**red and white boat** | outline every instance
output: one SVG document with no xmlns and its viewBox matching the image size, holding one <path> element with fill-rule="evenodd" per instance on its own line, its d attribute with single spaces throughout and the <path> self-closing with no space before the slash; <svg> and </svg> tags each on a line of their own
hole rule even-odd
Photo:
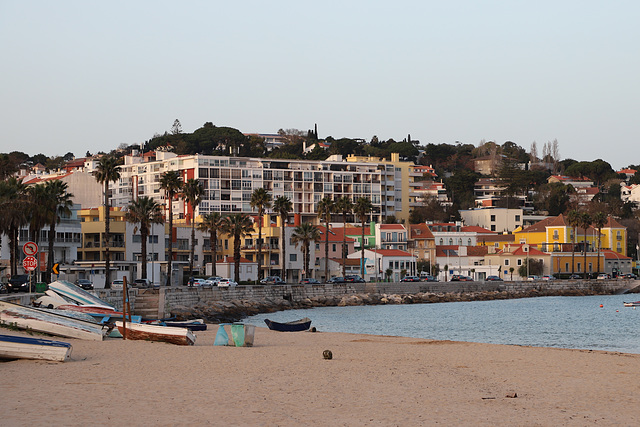
<svg viewBox="0 0 640 427">
<path fill-rule="evenodd" d="M 195 334 L 187 328 L 155 325 L 140 323 L 136 323 L 116 321 L 115 324 L 121 334 L 125 337 L 125 324 L 126 326 L 126 339 L 166 342 L 178 345 L 194 345 L 196 338 Z"/>
</svg>

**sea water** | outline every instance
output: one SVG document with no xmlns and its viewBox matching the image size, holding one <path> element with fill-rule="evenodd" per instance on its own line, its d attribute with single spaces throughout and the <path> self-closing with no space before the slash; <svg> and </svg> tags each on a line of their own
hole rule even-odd
<svg viewBox="0 0 640 427">
<path fill-rule="evenodd" d="M 315 308 L 256 315 L 245 319 L 245 323 L 263 326 L 265 317 L 281 323 L 309 316 L 318 331 L 339 332 L 489 343 L 614 351 L 640 354 L 640 309 L 622 306 L 624 301 L 636 301 L 640 296 L 632 295 L 605 295 L 599 296 L 565 297 L 545 297 L 484 301 L 402 305 L 389 305 Z"/>
</svg>

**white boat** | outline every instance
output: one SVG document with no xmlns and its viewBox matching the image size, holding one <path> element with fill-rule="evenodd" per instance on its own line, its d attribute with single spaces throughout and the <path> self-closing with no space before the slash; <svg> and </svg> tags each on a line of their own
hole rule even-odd
<svg viewBox="0 0 640 427">
<path fill-rule="evenodd" d="M 55 308 L 59 305 L 69 303 L 81 306 L 85 306 L 86 305 L 108 309 L 115 310 L 113 306 L 74 284 L 64 280 L 59 280 L 48 284 L 48 290 L 44 293 L 48 296 L 52 297 L 51 290 L 60 298 L 55 298 L 56 301 L 52 302 L 54 306 L 49 308 Z M 48 307 L 48 303 L 43 303 L 44 307 Z"/>
<path fill-rule="evenodd" d="M 180 345 L 194 345 L 196 337 L 188 328 L 153 325 L 141 323 L 134 323 L 126 322 L 125 324 L 121 321 L 116 321 L 115 324 L 121 334 L 124 336 L 125 334 L 124 326 L 126 323 L 126 335 L 127 339 L 138 340 L 157 341 L 170 343 Z"/>
<path fill-rule="evenodd" d="M 28 307 L 4 301 L 0 301 L 0 323 L 14 326 L 23 329 L 31 330 L 65 337 L 89 340 L 102 341 L 104 337 L 108 332 L 109 326 L 83 320 L 72 318 L 45 310 L 33 307 Z"/>
<path fill-rule="evenodd" d="M 63 362 L 70 359 L 72 347 L 69 343 L 44 339 L 30 337 L 7 335 L 0 335 L 0 359 L 30 359 L 56 361 Z"/>
</svg>

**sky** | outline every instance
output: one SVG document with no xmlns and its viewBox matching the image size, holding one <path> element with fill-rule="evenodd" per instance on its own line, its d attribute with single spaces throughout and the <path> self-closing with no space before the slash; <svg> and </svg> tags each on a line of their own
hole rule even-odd
<svg viewBox="0 0 640 427">
<path fill-rule="evenodd" d="M 640 98 L 640 1 L 543 0 L 473 1 L 250 1 L 66 1 L 0 0 L 0 125 L 2 129 L 0 152 L 20 151 L 47 156 L 107 152 L 123 144 L 137 144 L 170 130 L 175 118 L 180 120 L 184 132 L 192 132 L 207 122 L 249 133 L 275 133 L 280 129 L 312 129 L 316 123 L 320 137 L 404 140 L 408 134 L 422 145 L 513 141 L 528 151 L 535 140 L 539 154 L 544 143 L 558 139 L 560 157 L 584 161 L 603 159 L 616 169 L 640 162 L 640 121 L 638 117 Z"/>
</svg>

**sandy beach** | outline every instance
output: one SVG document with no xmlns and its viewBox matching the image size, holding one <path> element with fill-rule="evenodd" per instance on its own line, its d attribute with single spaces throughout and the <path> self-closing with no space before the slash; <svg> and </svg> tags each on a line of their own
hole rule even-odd
<svg viewBox="0 0 640 427">
<path fill-rule="evenodd" d="M 359 426 L 364 425 L 400 426 L 421 425 L 517 425 L 521 426 L 596 425 L 638 425 L 640 421 L 637 405 L 640 400 L 640 386 L 636 377 L 640 367 L 640 355 L 609 352 L 494 345 L 381 336 L 312 332 L 280 333 L 257 327 L 253 347 L 212 346 L 218 326 L 210 325 L 208 332 L 197 332 L 197 344 L 191 347 L 110 338 L 103 342 L 62 339 L 73 344 L 72 360 L 64 363 L 21 360 L 0 363 L 2 399 L 0 418 L 4 426 L 95 425 L 173 426 L 177 425 L 276 426 L 325 425 Z M 325 360 L 322 353 L 326 348 L 333 352 L 333 360 Z M 2 329 L 0 333 L 22 334 Z"/>
</svg>

